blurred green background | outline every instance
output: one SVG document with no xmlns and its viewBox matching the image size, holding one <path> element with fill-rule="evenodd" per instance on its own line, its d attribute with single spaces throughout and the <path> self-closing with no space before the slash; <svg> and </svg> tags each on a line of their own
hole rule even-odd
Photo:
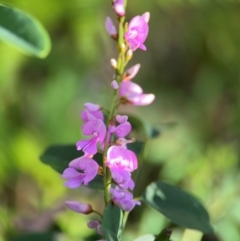
<svg viewBox="0 0 240 241">
<path fill-rule="evenodd" d="M 133 113 L 148 122 L 160 128 L 161 135 L 149 142 L 149 153 L 140 182 L 142 187 L 155 179 L 161 179 L 175 184 L 196 195 L 204 204 L 208 210 L 217 236 L 204 236 L 203 241 L 240 241 L 240 193 L 239 189 L 240 121 L 240 0 L 129 0 L 127 15 L 128 20 L 147 11 L 151 12 L 150 31 L 146 44 L 148 52 L 136 51 L 129 66 L 139 63 L 143 66 L 134 81 L 141 84 L 146 93 L 154 93 L 157 99 L 151 106 L 138 108 L 129 106 L 121 107 L 121 112 Z M 105 16 L 114 16 L 111 7 L 110 0 L 3 0 L 0 2 L 23 10 L 36 17 L 47 28 L 52 40 L 52 51 L 46 59 L 42 60 L 26 56 L 4 43 L 0 42 L 0 194 L 0 241 L 9 240 L 17 235 L 32 232 L 43 232 L 54 231 L 58 240 L 81 240 L 94 233 L 85 226 L 90 217 L 77 214 L 64 209 L 64 200 L 71 199 L 94 202 L 97 209 L 102 210 L 101 194 L 84 188 L 70 191 L 65 188 L 59 174 L 39 161 L 39 156 L 46 147 L 54 143 L 74 143 L 81 138 L 79 114 L 85 102 L 99 103 L 109 108 L 109 87 L 113 77 L 113 71 L 110 66 L 109 59 L 116 56 L 115 43 L 106 35 L 105 26 Z M 131 241 L 138 236 L 149 233 L 157 233 L 170 223 L 163 217 L 143 204 L 131 213 L 123 241 Z M 183 229 L 175 226 L 171 241 L 180 241 L 183 235 Z M 195 241 L 189 238 L 184 241 Z"/>
</svg>

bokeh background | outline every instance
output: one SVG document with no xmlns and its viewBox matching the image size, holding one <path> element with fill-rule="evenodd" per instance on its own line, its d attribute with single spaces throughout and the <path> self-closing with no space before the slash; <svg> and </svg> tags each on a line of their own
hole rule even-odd
<svg viewBox="0 0 240 241">
<path fill-rule="evenodd" d="M 156 101 L 150 106 L 138 108 L 127 106 L 120 110 L 135 114 L 145 121 L 159 128 L 161 135 L 150 141 L 146 167 L 140 177 L 142 187 L 155 179 L 160 179 L 177 185 L 197 196 L 209 211 L 216 235 L 203 237 L 203 241 L 240 241 L 240 193 L 239 189 L 240 119 L 240 2 L 236 0 L 129 0 L 127 15 L 128 20 L 147 11 L 151 11 L 150 32 L 146 43 L 148 52 L 136 51 L 130 65 L 141 62 L 142 68 L 133 81 L 141 84 L 146 93 L 155 93 Z M 39 157 L 46 147 L 54 143 L 74 143 L 81 138 L 79 114 L 85 102 L 96 102 L 108 107 L 110 99 L 110 86 L 113 76 L 113 71 L 109 64 L 109 59 L 116 56 L 115 44 L 107 35 L 104 26 L 105 16 L 114 16 L 111 7 L 110 0 L 1 0 L 1 2 L 23 10 L 38 18 L 48 31 L 52 40 L 52 50 L 49 56 L 42 60 L 26 56 L 4 43 L 0 42 L 0 204 L 0 241 L 15 240 L 15 236 L 32 232 L 44 233 L 39 240 L 47 240 L 48 233 L 54 232 L 57 240 L 83 240 L 94 233 L 86 227 L 86 223 L 90 217 L 74 213 L 65 209 L 63 200 L 72 199 L 92 202 L 102 210 L 101 193 L 82 188 L 78 190 L 70 191 L 65 188 L 59 174 L 39 161 Z M 162 228 L 170 225 L 164 217 L 142 204 L 131 213 L 123 241 L 131 241 L 142 234 L 153 233 L 157 234 Z M 180 241 L 184 230 L 175 226 L 171 241 Z"/>
</svg>

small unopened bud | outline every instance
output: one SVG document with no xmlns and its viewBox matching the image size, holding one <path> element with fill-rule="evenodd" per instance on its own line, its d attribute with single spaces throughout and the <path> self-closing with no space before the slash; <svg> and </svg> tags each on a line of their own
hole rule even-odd
<svg viewBox="0 0 240 241">
<path fill-rule="evenodd" d="M 126 50 L 126 45 L 123 43 L 121 43 L 121 51 L 123 54 Z"/>
<path fill-rule="evenodd" d="M 90 103 L 85 103 L 84 105 L 87 110 L 90 111 L 97 111 L 101 109 L 101 106 L 99 105 L 94 104 Z"/>
<path fill-rule="evenodd" d="M 110 61 L 111 65 L 114 69 L 117 69 L 117 61 L 116 60 L 112 58 Z"/>
<path fill-rule="evenodd" d="M 92 211 L 92 206 L 90 204 L 80 203 L 82 202 L 69 201 L 64 202 L 66 203 L 67 207 L 73 211 L 84 214 L 90 214 L 93 210 Z"/>
<path fill-rule="evenodd" d="M 149 12 L 145 12 L 142 16 L 145 22 L 148 23 L 150 19 L 150 13 Z"/>
<path fill-rule="evenodd" d="M 100 221 L 94 220 L 90 220 L 87 224 L 88 228 L 93 229 L 95 229 L 101 224 Z"/>
<path fill-rule="evenodd" d="M 116 80 L 113 80 L 111 84 L 111 87 L 116 90 L 117 88 L 118 90 L 119 86 Z"/>
<path fill-rule="evenodd" d="M 126 59 L 127 61 L 131 60 L 131 59 L 133 55 L 133 51 L 130 49 L 129 49 L 126 54 Z"/>
</svg>

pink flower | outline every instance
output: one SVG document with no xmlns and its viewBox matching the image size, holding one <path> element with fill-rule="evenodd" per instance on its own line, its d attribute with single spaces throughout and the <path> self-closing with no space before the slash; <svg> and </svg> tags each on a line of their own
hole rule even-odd
<svg viewBox="0 0 240 241">
<path fill-rule="evenodd" d="M 133 189 L 135 185 L 132 179 L 131 178 L 131 173 L 127 171 L 123 170 L 120 170 L 116 168 L 112 168 L 111 170 L 110 168 L 111 174 L 111 175 L 113 179 L 120 187 L 124 189 L 128 189 L 133 190 Z"/>
<path fill-rule="evenodd" d="M 124 16 L 125 14 L 124 4 L 124 0 L 114 0 L 114 9 L 116 13 L 120 16 Z"/>
<path fill-rule="evenodd" d="M 141 203 L 139 201 L 133 200 L 133 195 L 129 192 L 125 190 L 121 190 L 120 188 L 116 187 L 115 189 L 111 188 L 110 191 L 113 197 L 113 201 L 115 205 L 119 206 L 122 210 L 129 212 L 136 206 L 134 205 L 141 205 Z"/>
<path fill-rule="evenodd" d="M 139 70 L 141 66 L 140 64 L 137 64 L 133 66 L 127 70 L 124 74 L 124 76 L 123 81 L 127 81 L 133 79 L 135 77 Z"/>
<path fill-rule="evenodd" d="M 87 225 L 88 227 L 88 228 L 92 229 L 96 229 L 98 234 L 101 235 L 103 235 L 101 222 L 93 220 L 89 221 Z"/>
<path fill-rule="evenodd" d="M 88 185 L 89 182 L 94 179 L 98 172 L 98 170 L 99 166 L 98 166 L 97 162 L 90 158 L 84 157 L 80 157 L 70 162 L 69 166 L 70 167 L 65 169 L 61 177 L 68 180 L 65 182 L 65 186 L 69 187 L 70 188 L 75 188 L 79 187 L 83 182 L 85 184 L 83 185 Z M 76 171 L 78 170 L 82 172 L 80 172 Z"/>
<path fill-rule="evenodd" d="M 87 122 L 90 120 L 99 119 L 103 121 L 104 119 L 104 118 L 103 114 L 101 110 L 101 106 L 99 105 L 94 104 L 90 103 L 85 103 L 84 106 L 85 106 L 85 110 L 81 112 L 81 118 L 85 124 Z"/>
<path fill-rule="evenodd" d="M 73 211 L 84 214 L 88 214 L 92 212 L 92 206 L 90 204 L 80 203 L 82 202 L 69 201 L 64 202 L 66 203 L 67 207 Z"/>
<path fill-rule="evenodd" d="M 106 18 L 105 26 L 108 33 L 111 37 L 116 38 L 117 36 L 117 31 L 115 26 L 111 18 L 109 17 Z"/>
<path fill-rule="evenodd" d="M 84 153 L 87 154 L 93 155 L 97 153 L 97 143 L 99 142 L 101 146 L 101 148 L 103 148 L 105 135 L 106 135 L 106 129 L 105 125 L 102 120 L 98 119 L 94 119 L 89 121 L 83 126 L 83 134 L 86 135 L 90 135 L 94 136 L 90 139 L 88 140 L 82 140 L 77 142 L 77 150 L 83 150 Z"/>
<path fill-rule="evenodd" d="M 111 87 L 116 90 L 117 89 L 119 88 L 119 85 L 117 81 L 115 80 L 113 80 L 111 84 Z"/>
<path fill-rule="evenodd" d="M 134 51 L 138 48 L 139 48 L 145 51 L 146 50 L 146 46 L 143 44 L 145 41 L 147 37 L 149 29 L 146 13 L 142 15 L 144 16 L 137 16 L 132 19 L 129 24 L 127 32 L 125 34 L 125 38 L 131 50 Z"/>
<path fill-rule="evenodd" d="M 111 169 L 115 168 L 113 169 L 125 170 L 131 172 L 138 168 L 138 164 L 137 158 L 135 154 L 135 153 L 130 150 L 128 150 L 124 147 L 122 146 L 118 146 L 114 145 L 109 148 L 107 152 L 107 157 L 106 166 L 107 166 Z"/>
<path fill-rule="evenodd" d="M 155 95 L 153 94 L 143 94 L 143 91 L 141 87 L 137 84 L 131 81 L 123 81 L 120 86 L 119 91 L 120 96 L 127 100 L 130 104 L 137 106 L 142 106 L 151 104 L 154 100 L 155 99 Z"/>
</svg>

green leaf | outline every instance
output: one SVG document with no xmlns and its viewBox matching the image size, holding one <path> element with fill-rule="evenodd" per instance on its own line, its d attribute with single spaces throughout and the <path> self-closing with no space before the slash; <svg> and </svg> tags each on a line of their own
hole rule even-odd
<svg viewBox="0 0 240 241">
<path fill-rule="evenodd" d="M 152 183 L 147 187 L 145 192 L 143 195 L 143 199 L 145 203 L 159 212 L 176 224 L 187 228 L 194 229 L 198 230 L 204 233 L 212 233 L 213 230 L 209 222 L 209 217 L 207 212 L 200 202 L 196 198 L 191 195 L 172 185 L 159 181 Z"/>
<path fill-rule="evenodd" d="M 19 10 L 0 4 L 0 39 L 6 42 L 11 44 L 26 53 L 38 57 L 43 58 L 47 56 L 50 51 L 51 47 L 51 42 L 49 36 L 46 31 L 40 23 L 39 21 L 25 13 Z"/>
<path fill-rule="evenodd" d="M 20 235 L 9 240 L 7 241 L 34 241 L 32 240 L 37 241 L 52 241 L 56 240 L 54 233 L 46 232 L 48 233 L 35 233 Z"/>
<path fill-rule="evenodd" d="M 53 145 L 47 148 L 44 153 L 40 156 L 40 160 L 44 163 L 52 167 L 53 169 L 62 174 L 65 169 L 67 168 L 69 163 L 74 159 L 83 156 L 84 153 L 81 151 L 77 151 L 76 149 L 76 145 L 74 144 L 69 144 L 67 145 Z M 102 191 L 104 187 L 103 182 L 103 177 L 99 175 L 97 175 L 94 180 L 93 180 L 89 183 L 88 187 L 95 189 L 102 189 Z M 101 167 L 102 165 L 102 155 L 98 153 L 93 158 Z"/>
<path fill-rule="evenodd" d="M 172 233 L 172 230 L 168 229 L 164 229 L 160 232 L 159 236 L 158 234 L 156 238 L 154 241 L 169 241 L 170 238 Z"/>
<path fill-rule="evenodd" d="M 154 241 L 155 240 L 155 236 L 151 234 L 148 234 L 141 236 L 134 240 L 135 241 Z"/>
<path fill-rule="evenodd" d="M 136 141 L 132 143 L 127 146 L 129 150 L 131 150 L 138 156 L 142 151 L 142 149 L 144 145 L 144 143 L 139 141 Z"/>
<path fill-rule="evenodd" d="M 111 203 L 109 203 L 105 209 L 103 215 L 103 220 L 102 225 L 103 231 L 105 238 L 109 241 L 118 241 L 120 240 L 121 230 L 122 221 L 123 217 L 123 213 L 121 209 L 117 206 L 116 206 Z"/>
<path fill-rule="evenodd" d="M 156 128 L 153 127 L 149 124 L 136 116 L 132 115 L 128 115 L 128 120 L 131 124 L 132 125 L 132 129 L 139 133 L 143 133 L 145 137 L 150 138 L 154 138 L 159 136 L 160 135 L 160 131 Z"/>
</svg>

